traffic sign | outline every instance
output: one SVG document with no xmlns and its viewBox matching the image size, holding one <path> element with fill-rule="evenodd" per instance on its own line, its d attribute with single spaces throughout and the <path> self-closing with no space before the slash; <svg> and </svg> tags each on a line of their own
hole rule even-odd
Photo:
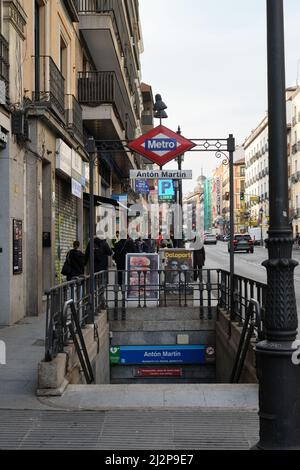
<svg viewBox="0 0 300 470">
<path fill-rule="evenodd" d="M 134 141 L 128 144 L 128 148 L 142 155 L 160 166 L 162 166 L 174 159 L 179 155 L 184 153 L 190 150 L 197 145 L 191 141 L 186 139 L 180 135 L 161 125 L 140 137 Z"/>
<path fill-rule="evenodd" d="M 171 202 L 173 201 L 175 197 L 175 193 L 173 180 L 159 180 L 158 183 L 158 197 L 160 202 L 167 201 Z"/>
</svg>

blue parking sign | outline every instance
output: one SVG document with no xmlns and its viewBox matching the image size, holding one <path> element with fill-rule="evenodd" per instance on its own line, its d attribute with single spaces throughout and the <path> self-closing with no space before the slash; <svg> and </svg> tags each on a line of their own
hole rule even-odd
<svg viewBox="0 0 300 470">
<path fill-rule="evenodd" d="M 174 200 L 175 196 L 175 193 L 174 184 L 173 180 L 164 179 L 162 180 L 158 180 L 158 192 L 159 200 L 164 201 L 170 201 Z"/>
</svg>

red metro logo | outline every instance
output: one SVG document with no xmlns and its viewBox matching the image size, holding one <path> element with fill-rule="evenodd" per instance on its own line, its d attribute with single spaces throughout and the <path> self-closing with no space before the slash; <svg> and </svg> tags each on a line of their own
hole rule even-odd
<svg viewBox="0 0 300 470">
<path fill-rule="evenodd" d="M 189 140 L 161 125 L 134 141 L 128 144 L 128 148 L 142 155 L 158 165 L 163 166 L 180 155 L 190 150 L 196 146 L 193 142 Z"/>
</svg>

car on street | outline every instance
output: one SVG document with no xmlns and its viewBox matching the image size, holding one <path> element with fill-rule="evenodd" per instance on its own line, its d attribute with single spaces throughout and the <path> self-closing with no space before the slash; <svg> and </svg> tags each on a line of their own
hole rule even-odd
<svg viewBox="0 0 300 470">
<path fill-rule="evenodd" d="M 215 244 L 216 246 L 217 242 L 217 238 L 216 235 L 215 235 L 211 233 L 205 233 L 204 236 L 204 244 Z"/>
<path fill-rule="evenodd" d="M 234 250 L 235 252 L 240 251 L 245 251 L 248 253 L 254 253 L 254 244 L 250 234 L 235 234 L 234 237 L 233 241 L 234 245 Z M 230 240 L 228 243 L 228 252 L 230 252 Z"/>
</svg>

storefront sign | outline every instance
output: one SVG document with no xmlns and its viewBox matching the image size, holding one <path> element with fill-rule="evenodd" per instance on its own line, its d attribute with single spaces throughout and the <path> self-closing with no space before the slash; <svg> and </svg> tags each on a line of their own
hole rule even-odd
<svg viewBox="0 0 300 470">
<path fill-rule="evenodd" d="M 118 346 L 110 348 L 110 360 L 111 364 L 127 365 L 150 364 L 204 364 L 206 361 L 206 346 L 202 345 L 175 345 L 173 346 Z"/>
<path fill-rule="evenodd" d="M 13 274 L 21 274 L 23 270 L 23 256 L 22 243 L 23 239 L 22 220 L 19 220 L 13 219 Z"/>
<path fill-rule="evenodd" d="M 76 180 L 72 178 L 72 194 L 77 197 L 77 198 L 82 199 L 82 188 L 81 183 Z"/>
<path fill-rule="evenodd" d="M 71 177 L 72 173 L 72 149 L 62 140 L 57 138 L 56 143 L 56 169 L 60 170 L 62 172 Z"/>
<path fill-rule="evenodd" d="M 82 176 L 83 172 L 82 163 L 82 159 L 80 155 L 73 149 L 72 150 L 72 178 L 79 182 L 81 185 L 82 181 Z"/>
<path fill-rule="evenodd" d="M 127 300 L 134 300 L 145 299 L 151 301 L 159 299 L 159 255 L 152 253 L 137 253 L 135 254 L 127 254 L 126 261 L 127 283 Z"/>
<path fill-rule="evenodd" d="M 192 170 L 130 170 L 130 179 L 193 179 Z"/>
<path fill-rule="evenodd" d="M 181 368 L 159 368 L 155 367 L 157 368 L 139 368 L 135 369 L 135 377 L 153 378 L 160 377 L 182 377 L 183 372 Z"/>
</svg>

